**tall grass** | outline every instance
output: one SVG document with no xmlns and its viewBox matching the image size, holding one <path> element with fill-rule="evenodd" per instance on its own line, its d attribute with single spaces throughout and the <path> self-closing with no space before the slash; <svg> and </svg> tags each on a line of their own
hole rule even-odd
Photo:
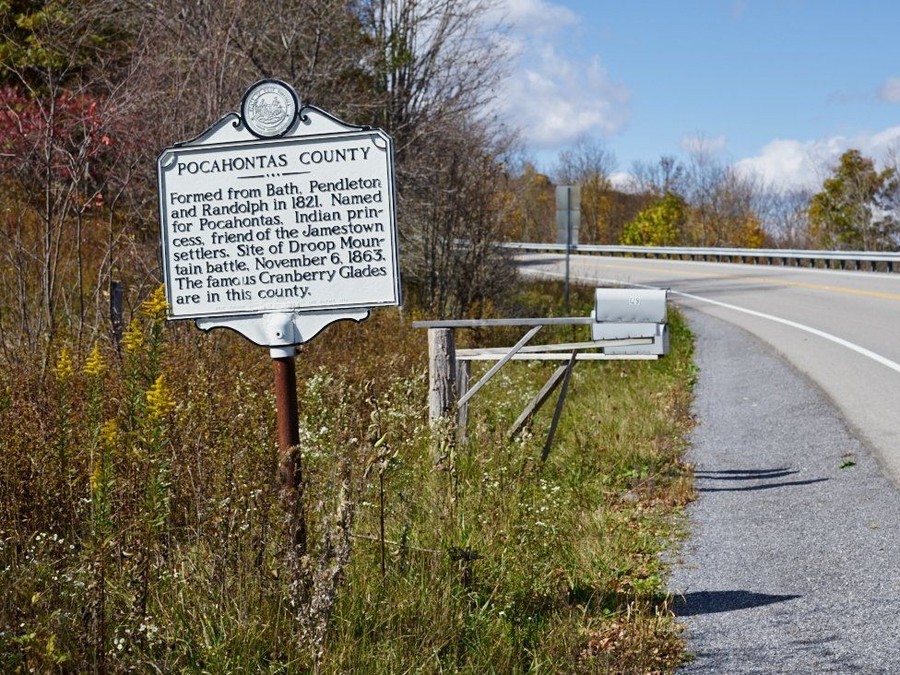
<svg viewBox="0 0 900 675">
<path fill-rule="evenodd" d="M 579 363 L 559 431 L 546 463 L 540 457 L 552 409 L 543 411 L 518 439 L 506 440 L 505 430 L 552 371 L 552 365 L 511 363 L 473 400 L 467 444 L 447 448 L 447 460 L 434 465 L 427 419 L 426 336 L 397 311 L 380 311 L 362 325 L 336 325 L 304 348 L 298 358 L 301 444 L 310 545 L 307 557 L 292 563 L 276 481 L 277 460 L 271 366 L 267 352 L 224 330 L 204 334 L 185 324 L 165 324 L 162 297 L 156 292 L 138 306 L 120 349 L 103 337 L 83 346 L 61 337 L 46 351 L 22 348 L 3 362 L 0 395 L 0 672 L 512 672 L 639 672 L 668 669 L 681 657 L 678 632 L 663 589 L 664 565 L 660 554 L 678 532 L 678 510 L 692 495 L 688 471 L 679 463 L 692 379 L 690 336 L 677 315 L 672 317 L 673 354 L 658 362 Z M 560 288 L 547 284 L 511 289 L 511 302 L 525 312 L 559 312 Z M 461 341 L 503 340 L 510 335 L 477 333 Z M 589 291 L 573 299 L 586 315 Z M 568 329 L 545 338 L 570 339 Z"/>
</svg>

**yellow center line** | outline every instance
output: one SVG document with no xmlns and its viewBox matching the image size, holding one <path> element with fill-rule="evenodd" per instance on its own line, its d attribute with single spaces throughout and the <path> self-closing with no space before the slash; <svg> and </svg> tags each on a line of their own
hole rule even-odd
<svg viewBox="0 0 900 675">
<path fill-rule="evenodd" d="M 789 286 L 816 290 L 900 301 L 900 293 L 896 293 L 849 288 L 837 286 L 770 278 L 747 275 L 714 273 L 679 269 L 675 270 L 671 269 L 639 265 L 629 266 L 612 264 L 601 262 L 600 264 L 608 268 L 626 271 L 632 271 L 639 270 L 670 274 L 674 272 L 685 275 L 747 281 L 763 284 Z"/>
</svg>

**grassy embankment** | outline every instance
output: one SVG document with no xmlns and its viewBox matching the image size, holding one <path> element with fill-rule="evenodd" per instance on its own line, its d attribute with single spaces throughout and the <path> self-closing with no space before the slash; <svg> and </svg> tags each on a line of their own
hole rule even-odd
<svg viewBox="0 0 900 675">
<path fill-rule="evenodd" d="M 0 671 L 305 672 L 318 665 L 321 672 L 666 672 L 681 658 L 681 640 L 663 588 L 664 566 L 658 554 L 679 535 L 681 507 L 692 497 L 691 476 L 678 460 L 690 421 L 691 338 L 677 314 L 671 315 L 673 354 L 657 362 L 579 363 L 555 444 L 545 464 L 539 460 L 553 405 L 548 403 L 524 437 L 507 442 L 504 432 L 556 365 L 511 363 L 472 401 L 468 445 L 447 449 L 445 460 L 434 466 L 427 422 L 426 337 L 396 311 L 379 311 L 366 324 L 333 326 L 304 349 L 298 361 L 310 550 L 299 572 L 285 565 L 284 515 L 275 485 L 276 453 L 271 368 L 267 352 L 224 330 L 205 335 L 189 325 L 164 325 L 161 306 L 150 299 L 135 316 L 119 353 L 104 339 L 78 353 L 60 342 L 49 359 L 29 351 L 5 355 L 0 396 Z M 525 285 L 512 301 L 525 314 L 559 312 L 559 286 Z M 590 290 L 577 293 L 573 313 L 587 314 Z M 505 341 L 519 334 L 484 333 L 460 339 Z M 570 328 L 554 336 L 569 341 Z"/>
</svg>

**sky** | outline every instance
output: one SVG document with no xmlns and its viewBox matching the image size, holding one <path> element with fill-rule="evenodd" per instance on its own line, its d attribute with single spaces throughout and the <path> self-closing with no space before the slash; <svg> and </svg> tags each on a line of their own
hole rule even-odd
<svg viewBox="0 0 900 675">
<path fill-rule="evenodd" d="M 503 37 L 514 59 L 510 75 L 498 91 L 502 116 L 521 130 L 526 150 L 541 171 L 552 172 L 558 153 L 583 136 L 600 142 L 615 155 L 619 178 L 625 177 L 635 162 L 655 163 L 664 154 L 684 159 L 699 146 L 721 161 L 779 188 L 818 188 L 841 153 L 852 147 L 881 162 L 893 147 L 900 147 L 900 3 L 887 0 L 539 0 L 504 0 L 507 31 Z"/>
</svg>

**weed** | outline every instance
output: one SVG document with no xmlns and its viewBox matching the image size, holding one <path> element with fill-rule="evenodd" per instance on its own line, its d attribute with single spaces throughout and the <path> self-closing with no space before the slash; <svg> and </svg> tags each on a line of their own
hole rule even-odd
<svg viewBox="0 0 900 675">
<path fill-rule="evenodd" d="M 275 483 L 278 460 L 269 355 L 228 332 L 199 333 L 189 326 L 166 324 L 164 298 L 157 290 L 137 305 L 118 350 L 102 336 L 87 346 L 61 339 L 54 358 L 23 349 L 4 361 L 0 416 L 0 671 L 65 671 L 262 672 L 640 672 L 670 669 L 680 658 L 679 632 L 663 590 L 666 567 L 660 554 L 679 531 L 679 509 L 694 496 L 689 469 L 678 461 L 690 420 L 691 339 L 676 313 L 672 317 L 673 355 L 655 363 L 578 364 L 552 452 L 544 463 L 539 461 L 551 413 L 544 409 L 519 438 L 507 440 L 506 429 L 554 369 L 546 364 L 511 363 L 472 401 L 467 444 L 447 443 L 436 467 L 428 420 L 425 331 L 414 331 L 398 311 L 382 310 L 362 325 L 336 325 L 303 349 L 297 361 L 308 549 L 294 558 L 282 524 L 287 516 Z M 514 296 L 522 314 L 558 313 L 559 286 L 539 283 Z M 513 336 L 483 332 L 460 336 L 461 342 L 507 342 Z M 572 341 L 571 329 L 547 329 L 540 339 Z M 591 292 L 574 290 L 571 305 L 587 312 Z"/>
</svg>

